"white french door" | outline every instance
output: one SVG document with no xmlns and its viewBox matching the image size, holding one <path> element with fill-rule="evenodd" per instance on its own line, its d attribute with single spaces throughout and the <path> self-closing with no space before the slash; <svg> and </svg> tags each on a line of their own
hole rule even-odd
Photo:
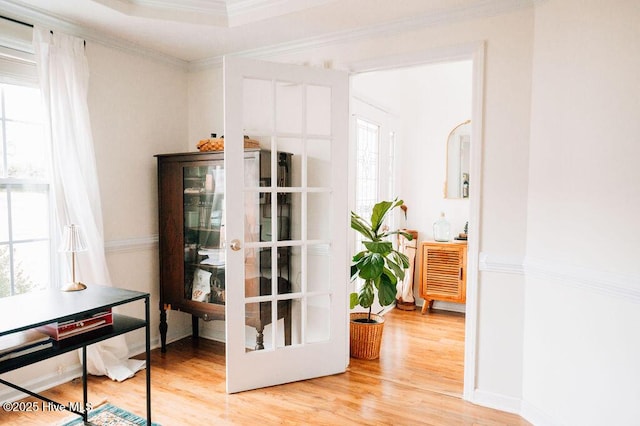
<svg viewBox="0 0 640 426">
<path fill-rule="evenodd" d="M 228 57 L 224 59 L 226 207 L 226 370 L 227 392 L 231 393 L 344 372 L 348 361 L 348 320 L 347 311 L 348 255 L 346 250 L 349 231 L 347 193 L 348 137 L 348 75 L 342 72 Z M 248 147 L 253 140 L 259 142 L 260 154 Z"/>
</svg>

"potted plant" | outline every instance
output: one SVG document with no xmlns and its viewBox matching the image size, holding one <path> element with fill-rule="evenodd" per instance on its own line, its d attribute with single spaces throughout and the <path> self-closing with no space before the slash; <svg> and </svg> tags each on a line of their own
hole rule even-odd
<svg viewBox="0 0 640 426">
<path fill-rule="evenodd" d="M 399 230 L 390 231 L 383 223 L 388 214 L 395 208 L 403 205 L 403 201 L 396 198 L 392 201 L 382 201 L 374 205 L 369 222 L 354 212 L 351 212 L 351 227 L 363 236 L 362 244 L 365 248 L 353 255 L 351 267 L 351 282 L 359 278 L 362 282 L 357 291 L 350 294 L 350 308 L 354 309 L 357 305 L 369 310 L 364 313 L 352 313 L 350 324 L 350 352 L 352 357 L 367 359 L 377 359 L 379 355 L 384 320 L 382 316 L 372 313 L 371 308 L 377 295 L 380 306 L 388 306 L 395 302 L 397 293 L 396 284 L 404 279 L 405 271 L 409 266 L 409 260 L 407 256 L 394 249 L 392 242 L 387 239 L 392 235 L 401 234 L 411 241 L 412 235 Z"/>
</svg>

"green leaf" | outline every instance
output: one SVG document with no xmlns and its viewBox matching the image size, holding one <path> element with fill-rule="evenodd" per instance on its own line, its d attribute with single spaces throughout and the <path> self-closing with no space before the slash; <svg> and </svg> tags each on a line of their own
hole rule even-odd
<svg viewBox="0 0 640 426">
<path fill-rule="evenodd" d="M 352 261 L 354 263 L 356 263 L 361 259 L 367 254 L 367 251 L 364 250 L 360 252 L 353 256 Z"/>
<path fill-rule="evenodd" d="M 368 242 L 363 242 L 364 245 L 369 251 L 380 254 L 385 255 L 393 251 L 393 246 L 391 242 L 387 241 L 372 241 Z"/>
<path fill-rule="evenodd" d="M 397 198 L 392 201 L 382 201 L 374 205 L 372 212 L 371 219 L 371 227 L 374 232 L 377 233 L 385 218 L 389 211 L 403 204 L 403 200 L 398 200 Z"/>
<path fill-rule="evenodd" d="M 359 276 L 366 280 L 374 279 L 381 275 L 385 262 L 384 257 L 377 253 L 371 253 L 371 254 L 364 256 L 356 265 L 359 271 Z"/>
<path fill-rule="evenodd" d="M 371 280 L 366 280 L 360 290 L 358 294 L 358 304 L 364 308 L 369 308 L 373 304 L 374 300 L 374 293 L 372 284 Z"/>
<path fill-rule="evenodd" d="M 393 204 L 393 202 L 386 201 L 382 201 L 376 204 L 375 204 L 372 210 L 371 221 L 371 226 L 375 233 L 377 232 L 385 217 L 387 213 Z"/>
<path fill-rule="evenodd" d="M 354 264 L 352 264 L 350 268 L 350 280 L 352 281 L 357 278 L 358 272 L 359 272 L 357 266 Z"/>
<path fill-rule="evenodd" d="M 389 236 L 397 234 L 402 235 L 409 241 L 411 241 L 413 238 L 414 237 L 410 234 L 403 231 L 397 230 L 395 231 L 391 231 L 378 236 L 380 237 L 378 238 L 385 238 Z"/>
<path fill-rule="evenodd" d="M 391 269 L 384 268 L 383 271 L 384 276 L 386 276 L 392 284 L 396 284 L 398 280 L 396 276 L 393 271 L 389 270 Z"/>
<path fill-rule="evenodd" d="M 391 282 L 387 276 L 388 275 L 382 275 L 378 291 L 378 295 L 379 301 L 382 306 L 386 306 L 390 305 L 395 302 L 395 298 L 397 293 L 396 285 Z"/>
<path fill-rule="evenodd" d="M 351 228 L 355 230 L 361 234 L 366 238 L 370 240 L 376 239 L 375 234 L 372 230 L 370 225 L 362 218 L 352 211 L 351 214 Z"/>
<path fill-rule="evenodd" d="M 358 307 L 358 294 L 354 292 L 350 294 L 350 309 L 354 309 L 357 305 Z"/>
<path fill-rule="evenodd" d="M 404 269 L 399 266 L 398 264 L 391 260 L 392 259 L 387 258 L 387 262 L 386 263 L 388 267 L 389 267 L 396 278 L 397 281 L 400 281 L 404 279 Z"/>
<path fill-rule="evenodd" d="M 401 265 L 402 265 L 403 269 L 409 268 L 410 264 L 409 259 L 407 256 L 400 252 L 394 250 L 394 255 L 396 258 L 396 262 Z"/>
</svg>

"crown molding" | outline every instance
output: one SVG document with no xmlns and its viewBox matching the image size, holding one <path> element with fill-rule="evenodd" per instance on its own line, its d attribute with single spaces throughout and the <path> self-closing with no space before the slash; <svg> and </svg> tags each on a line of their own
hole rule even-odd
<svg viewBox="0 0 640 426">
<path fill-rule="evenodd" d="M 426 14 L 404 19 L 397 20 L 383 24 L 354 29 L 338 31 L 329 34 L 282 43 L 254 49 L 228 53 L 227 56 L 239 56 L 263 59 L 279 55 L 296 53 L 311 49 L 315 49 L 337 44 L 362 40 L 377 37 L 390 37 L 405 32 L 418 30 L 423 28 L 449 24 L 465 20 L 490 17 L 533 7 L 534 0 L 486 0 L 469 7 L 459 7 L 455 9 L 441 12 Z M 189 62 L 189 71 L 197 71 L 208 68 L 221 66 L 224 55 L 220 55 L 209 58 Z"/>
<path fill-rule="evenodd" d="M 299 11 L 333 2 L 334 0 L 226 0 L 227 12 L 227 17 L 230 27 L 248 24 L 275 17 Z"/>
<path fill-rule="evenodd" d="M 92 0 L 126 15 L 212 26 L 218 26 L 228 28 L 260 21 L 324 4 L 336 0 Z"/>
<path fill-rule="evenodd" d="M 92 0 L 106 7 L 126 15 L 160 20 L 180 22 L 203 25 L 209 25 L 223 27 L 229 27 L 229 22 L 226 1 L 222 0 Z"/>
<path fill-rule="evenodd" d="M 151 50 L 130 42 L 117 38 L 108 36 L 101 32 L 72 23 L 62 18 L 31 8 L 13 3 L 9 0 L 0 0 L 0 6 L 1 14 L 10 18 L 36 25 L 53 30 L 58 30 L 83 39 L 89 42 L 93 42 L 122 51 L 135 54 L 152 60 L 173 66 L 184 70 L 188 70 L 188 62 L 183 60 Z"/>
<path fill-rule="evenodd" d="M 537 0 L 486 0 L 477 3 L 470 7 L 461 7 L 446 11 L 421 15 L 405 19 L 396 20 L 388 23 L 355 29 L 339 31 L 324 35 L 252 49 L 228 53 L 229 56 L 240 56 L 260 59 L 285 54 L 290 54 L 337 44 L 362 40 L 377 37 L 387 37 L 410 31 L 418 30 L 422 28 L 448 24 L 465 20 L 495 16 L 532 7 Z M 142 47 L 138 45 L 70 22 L 60 17 L 38 10 L 14 3 L 10 0 L 0 0 L 0 8 L 3 14 L 11 18 L 60 31 L 113 48 L 177 67 L 191 72 L 221 66 L 224 54 L 204 59 L 189 62 Z M 230 6 L 233 14 L 243 13 L 247 7 L 259 5 L 263 7 L 274 6 L 285 0 L 239 0 Z M 149 0 L 138 0 L 138 3 L 149 3 Z M 321 3 L 326 0 L 316 0 Z"/>
<path fill-rule="evenodd" d="M 111 0 L 122 3 L 136 5 L 146 7 L 166 9 L 174 11 L 177 10 L 185 10 L 202 13 L 217 14 L 215 15 L 227 16 L 228 0 Z M 107 0 L 93 0 L 104 4 Z"/>
</svg>

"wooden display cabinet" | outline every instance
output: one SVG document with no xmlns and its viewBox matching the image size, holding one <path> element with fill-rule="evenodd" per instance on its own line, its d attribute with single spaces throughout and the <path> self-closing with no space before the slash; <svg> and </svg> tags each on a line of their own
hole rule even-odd
<svg viewBox="0 0 640 426">
<path fill-rule="evenodd" d="M 421 312 L 424 313 L 431 308 L 435 300 L 459 303 L 466 303 L 466 275 L 467 245 L 465 241 L 441 242 L 427 241 L 420 244 L 420 296 L 425 300 Z"/>
<path fill-rule="evenodd" d="M 172 309 L 192 314 L 192 331 L 194 338 L 199 336 L 199 319 L 207 321 L 225 319 L 225 285 L 243 285 L 229 281 L 225 275 L 224 186 L 224 152 L 218 151 L 157 155 L 158 167 L 160 285 L 160 327 L 162 352 L 166 352 L 167 320 L 166 311 Z M 271 289 L 270 279 L 277 279 L 279 292 L 290 292 L 289 269 L 290 253 L 288 247 L 280 247 L 278 251 L 277 271 L 271 271 L 271 252 L 262 250 L 257 257 L 259 275 L 244 282 L 246 295 L 262 295 Z M 256 186 L 269 186 L 271 182 L 271 152 L 259 149 L 245 149 L 245 175 Z M 247 216 L 258 222 L 251 229 L 258 229 L 256 237 L 263 241 L 271 239 L 271 200 L 266 192 L 258 198 L 248 201 L 246 206 Z M 263 327 L 271 322 L 271 310 L 269 304 L 260 304 L 259 308 L 248 305 L 246 312 L 246 324 L 256 328 L 256 349 L 263 349 Z M 291 215 L 290 194 L 285 193 L 278 196 L 278 240 L 290 239 L 289 222 Z M 278 186 L 290 186 L 291 154 L 278 152 Z M 285 319 L 285 344 L 290 344 L 291 328 L 291 313 L 290 300 L 278 304 L 278 319 Z"/>
</svg>

